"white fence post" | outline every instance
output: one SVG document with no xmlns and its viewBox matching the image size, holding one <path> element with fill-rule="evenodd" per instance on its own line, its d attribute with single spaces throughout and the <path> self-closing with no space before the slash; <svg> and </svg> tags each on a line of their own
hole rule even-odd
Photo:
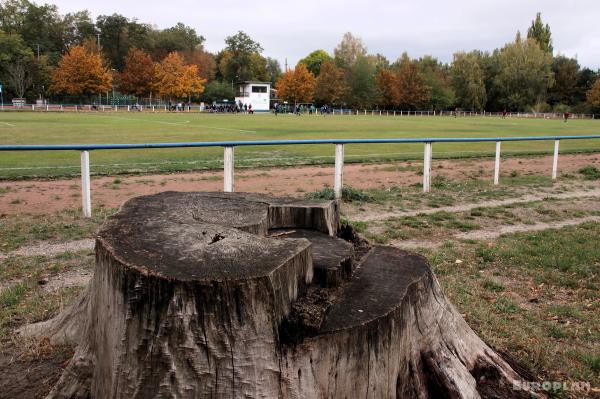
<svg viewBox="0 0 600 399">
<path fill-rule="evenodd" d="M 500 167 L 501 145 L 501 142 L 497 140 L 496 145 L 495 168 L 494 175 L 494 185 L 499 185 Z"/>
<path fill-rule="evenodd" d="M 552 170 L 552 178 L 554 181 L 557 177 L 558 162 L 559 146 L 560 140 L 555 140 L 554 151 L 553 163 Z"/>
<path fill-rule="evenodd" d="M 335 164 L 334 187 L 334 196 L 336 200 L 341 200 L 342 196 L 343 180 L 344 151 L 344 144 L 336 144 L 335 153 Z"/>
<path fill-rule="evenodd" d="M 234 192 L 234 146 L 225 146 L 224 149 L 224 192 Z"/>
<path fill-rule="evenodd" d="M 89 151 L 81 151 L 81 173 L 82 195 L 82 204 L 83 216 L 87 218 L 91 217 L 91 193 L 90 178 L 89 155 Z"/>
<path fill-rule="evenodd" d="M 431 172 L 432 150 L 432 143 L 426 141 L 424 151 L 424 160 L 423 183 L 423 192 L 426 193 L 430 192 L 431 186 Z"/>
</svg>

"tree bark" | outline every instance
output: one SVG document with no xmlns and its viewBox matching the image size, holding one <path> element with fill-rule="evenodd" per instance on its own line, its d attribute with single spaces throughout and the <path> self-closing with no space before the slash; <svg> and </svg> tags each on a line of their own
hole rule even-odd
<svg viewBox="0 0 600 399">
<path fill-rule="evenodd" d="M 447 302 L 424 257 L 389 247 L 370 247 L 348 227 L 339 230 L 338 204 L 333 201 L 307 201 L 272 198 L 256 194 L 190 193 L 168 192 L 129 200 L 102 228 L 96 242 L 96 272 L 86 292 L 72 307 L 53 320 L 27 329 L 23 332 L 77 345 L 75 356 L 48 397 L 55 398 L 137 398 L 162 397 L 217 398 L 479 398 L 519 397 L 519 392 L 512 390 L 512 382 L 520 378 L 517 372 L 475 335 L 452 305 Z"/>
</svg>

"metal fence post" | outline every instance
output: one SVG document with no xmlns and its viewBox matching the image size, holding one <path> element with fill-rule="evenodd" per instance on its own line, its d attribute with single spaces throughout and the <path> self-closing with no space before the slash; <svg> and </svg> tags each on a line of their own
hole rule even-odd
<svg viewBox="0 0 600 399">
<path fill-rule="evenodd" d="M 224 192 L 234 192 L 234 146 L 225 146 L 224 149 Z"/>
<path fill-rule="evenodd" d="M 501 146 L 501 142 L 497 140 L 496 145 L 495 168 L 494 175 L 494 185 L 498 185 L 499 184 L 500 166 Z"/>
<path fill-rule="evenodd" d="M 336 144 L 335 153 L 335 164 L 334 187 L 334 196 L 336 200 L 341 200 L 342 196 L 343 180 L 344 151 L 344 144 Z"/>
<path fill-rule="evenodd" d="M 423 192 L 426 193 L 430 192 L 431 188 L 431 172 L 432 150 L 432 143 L 426 141 L 424 151 L 424 160 L 423 183 Z"/>
<path fill-rule="evenodd" d="M 554 151 L 553 161 L 552 172 L 552 178 L 554 181 L 557 177 L 558 161 L 559 150 L 559 146 L 560 140 L 555 140 Z"/>
<path fill-rule="evenodd" d="M 91 217 L 91 193 L 90 178 L 89 155 L 89 151 L 81 151 L 81 174 L 82 196 L 82 204 L 83 216 L 87 218 Z"/>
</svg>

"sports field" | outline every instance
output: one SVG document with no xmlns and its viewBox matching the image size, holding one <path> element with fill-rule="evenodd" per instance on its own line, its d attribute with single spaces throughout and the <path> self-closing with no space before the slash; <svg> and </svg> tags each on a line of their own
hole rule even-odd
<svg viewBox="0 0 600 399">
<path fill-rule="evenodd" d="M 566 123 L 560 120 L 528 119 L 503 119 L 496 117 L 466 117 L 462 118 L 440 117 L 333 116 L 251 115 L 164 113 L 159 114 L 141 113 L 0 113 L 0 144 L 141 143 L 192 141 L 265 140 L 351 138 L 488 137 L 556 135 L 590 135 L 600 133 L 600 120 L 572 120 Z M 157 172 L 213 168 L 221 166 L 222 148 L 197 149 L 181 149 L 96 151 L 91 154 L 92 173 Z M 66 152 L 5 152 L 0 155 L 0 178 L 14 178 L 30 176 L 65 176 L 79 173 L 79 155 L 74 151 Z M 293 146 L 245 147 L 236 149 L 236 166 L 307 164 L 333 162 L 333 146 L 314 145 L 310 146 Z M 346 146 L 346 161 L 370 161 L 396 159 L 421 159 L 423 149 L 421 144 L 370 144 Z M 434 145 L 434 157 L 451 157 L 489 155 L 494 151 L 494 143 L 440 143 Z M 551 142 L 503 143 L 503 153 L 550 153 L 553 147 Z M 600 140 L 578 140 L 561 142 L 561 152 L 600 150 Z"/>
</svg>

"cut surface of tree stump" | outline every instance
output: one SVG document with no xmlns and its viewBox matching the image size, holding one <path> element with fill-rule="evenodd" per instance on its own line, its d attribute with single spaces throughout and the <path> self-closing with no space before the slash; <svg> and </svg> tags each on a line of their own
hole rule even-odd
<svg viewBox="0 0 600 399">
<path fill-rule="evenodd" d="M 148 398 L 152 397 L 195 398 L 484 398 L 529 397 L 529 393 L 512 390 L 512 382 L 521 378 L 500 356 L 479 339 L 444 296 L 424 257 L 385 246 L 370 247 L 347 227 L 339 228 L 338 202 L 332 201 L 307 201 L 242 193 L 164 193 L 131 199 L 101 228 L 96 243 L 96 271 L 83 296 L 56 318 L 24 329 L 23 333 L 77 345 L 76 353 L 49 398 Z"/>
</svg>

